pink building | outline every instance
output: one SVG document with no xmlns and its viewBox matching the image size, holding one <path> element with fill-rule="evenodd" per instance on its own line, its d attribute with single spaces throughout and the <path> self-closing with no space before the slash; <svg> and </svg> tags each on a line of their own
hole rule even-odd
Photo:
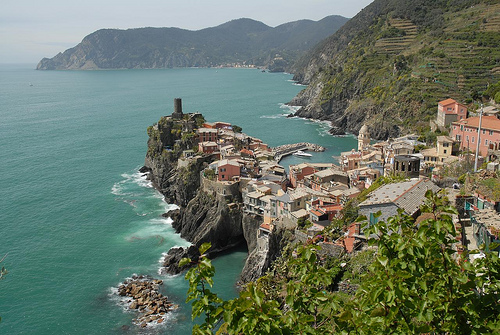
<svg viewBox="0 0 500 335">
<path fill-rule="evenodd" d="M 232 181 L 235 179 L 240 177 L 240 164 L 235 160 L 229 160 L 225 159 L 220 161 L 219 161 L 217 169 L 218 171 L 218 181 Z"/>
<path fill-rule="evenodd" d="M 201 152 L 209 154 L 217 151 L 218 150 L 218 146 L 217 145 L 215 142 L 202 142 L 198 143 L 198 151 Z"/>
<path fill-rule="evenodd" d="M 464 105 L 459 103 L 452 99 L 447 99 L 439 102 L 438 104 L 437 125 L 440 127 L 445 127 L 449 125 L 455 121 L 459 121 L 463 119 L 466 119 L 467 115 L 467 107 Z"/>
<path fill-rule="evenodd" d="M 218 131 L 217 129 L 207 128 L 199 128 L 197 131 L 199 138 L 199 142 L 217 142 Z"/>
<path fill-rule="evenodd" d="M 293 188 L 297 188 L 298 182 L 303 181 L 304 177 L 312 174 L 318 171 L 313 167 L 309 165 L 305 164 L 298 164 L 300 165 L 290 166 L 289 168 L 290 172 L 289 173 L 289 178 Z"/>
<path fill-rule="evenodd" d="M 451 130 L 451 137 L 460 143 L 460 149 L 470 149 L 468 150 L 475 152 L 477 147 L 479 122 L 479 117 L 473 117 L 461 120 L 452 123 Z M 500 120 L 494 116 L 482 116 L 481 131 L 479 139 L 479 152 L 481 156 L 488 156 L 488 150 L 500 150 Z"/>
</svg>

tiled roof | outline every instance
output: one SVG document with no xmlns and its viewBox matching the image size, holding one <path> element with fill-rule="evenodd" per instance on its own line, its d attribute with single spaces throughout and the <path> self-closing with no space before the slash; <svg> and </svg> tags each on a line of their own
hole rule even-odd
<svg viewBox="0 0 500 335">
<path fill-rule="evenodd" d="M 412 214 L 417 210 L 423 202 L 427 190 L 430 189 L 437 193 L 440 188 L 430 181 L 426 179 L 416 181 L 414 180 L 385 185 L 372 192 L 367 200 L 363 201 L 359 206 L 364 206 L 388 203 L 393 203 L 404 210 L 408 214 Z"/>
<path fill-rule="evenodd" d="M 247 197 L 252 198 L 258 199 L 259 198 L 264 196 L 265 195 L 260 192 L 256 191 L 255 192 L 251 192 L 247 194 Z"/>
<path fill-rule="evenodd" d="M 319 217 L 325 214 L 325 212 L 319 209 L 311 209 L 310 212 L 311 213 Z"/>
<path fill-rule="evenodd" d="M 320 178 L 324 178 L 324 177 L 336 175 L 347 176 L 347 173 L 343 171 L 337 170 L 332 168 L 328 168 L 328 169 L 323 170 L 315 173 L 314 175 Z"/>
<path fill-rule="evenodd" d="M 445 105 L 453 104 L 454 103 L 458 103 L 455 100 L 450 98 L 451 99 L 447 99 L 439 102 L 439 104 L 444 106 Z"/>
<path fill-rule="evenodd" d="M 281 196 L 276 196 L 275 199 L 281 202 L 288 203 L 290 202 L 290 195 L 286 193 Z"/>
<path fill-rule="evenodd" d="M 429 189 L 436 193 L 440 188 L 432 182 L 428 180 L 422 180 L 422 181 L 413 186 L 411 189 L 404 193 L 394 201 L 396 205 L 400 208 L 404 209 L 406 213 L 411 215 L 419 209 L 423 202 L 425 198 L 425 194 Z"/>
<path fill-rule="evenodd" d="M 500 119 L 499 119 L 494 116 L 487 116 L 483 115 L 481 122 L 481 129 L 484 129 L 500 131 Z M 469 118 L 454 122 L 451 124 L 458 125 L 463 125 L 468 127 L 475 128 L 477 129 L 479 125 L 479 117 L 471 117 Z"/>
<path fill-rule="evenodd" d="M 219 167 L 226 165 L 240 166 L 240 165 L 237 160 L 232 160 L 224 159 L 219 161 L 218 166 Z"/>
<path fill-rule="evenodd" d="M 440 142 L 446 142 L 450 143 L 454 142 L 452 138 L 448 136 L 437 136 L 437 141 Z"/>
</svg>

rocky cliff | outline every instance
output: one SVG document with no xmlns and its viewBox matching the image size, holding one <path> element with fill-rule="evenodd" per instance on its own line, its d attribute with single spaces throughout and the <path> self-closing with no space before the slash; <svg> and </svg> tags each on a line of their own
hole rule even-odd
<svg viewBox="0 0 500 335">
<path fill-rule="evenodd" d="M 436 117 L 437 102 L 450 97 L 467 104 L 482 99 L 488 99 L 487 86 L 500 81 L 500 5 L 498 1 L 484 0 L 420 0 L 375 0 L 331 36 L 321 43 L 299 62 L 299 66 L 294 71 L 296 80 L 309 86 L 289 103 L 303 107 L 295 115 L 303 117 L 331 121 L 334 126 L 356 134 L 363 124 L 367 122 L 372 138 L 385 139 L 405 132 L 420 131 L 427 128 L 430 120 Z"/>
<path fill-rule="evenodd" d="M 185 115 L 183 119 L 175 119 L 171 117 L 162 117 L 156 125 L 148 128 L 148 150 L 145 160 L 145 164 L 141 171 L 148 173 L 148 177 L 156 188 L 164 195 L 167 202 L 177 204 L 181 209 L 175 214 L 173 226 L 180 235 L 197 246 L 205 242 L 212 242 L 211 252 L 216 253 L 232 247 L 244 241 L 241 221 L 242 213 L 237 202 L 230 207 L 225 197 L 202 187 L 200 173 L 214 158 L 210 155 L 200 155 L 195 158 L 183 160 L 182 155 L 183 151 L 192 149 L 196 143 L 195 136 L 195 130 L 203 121 L 203 117 L 199 113 L 190 115 Z M 182 160 L 183 164 L 178 163 Z"/>
<path fill-rule="evenodd" d="M 184 238 L 193 243 L 192 247 L 186 249 L 182 248 L 174 248 L 169 251 L 164 260 L 162 272 L 173 274 L 181 272 L 185 268 L 179 268 L 178 263 L 183 257 L 197 258 L 198 254 L 197 249 L 202 243 L 210 242 L 212 246 L 208 252 L 208 256 L 214 256 L 219 253 L 246 242 L 250 254 L 257 247 L 257 231 L 262 221 L 260 217 L 244 213 L 239 185 L 225 186 L 202 176 L 201 172 L 214 158 L 210 155 L 200 155 L 187 159 L 183 159 L 182 154 L 184 150 L 192 149 L 196 142 L 195 133 L 197 127 L 203 123 L 203 117 L 199 114 L 189 114 L 180 119 L 175 119 L 171 117 L 162 117 L 158 123 L 148 128 L 148 150 L 145 160 L 145 164 L 141 171 L 147 173 L 154 186 L 164 195 L 167 202 L 177 204 L 180 208 L 165 214 L 173 219 L 173 227 Z M 247 277 L 255 278 L 255 273 L 263 273 L 255 263 L 250 263 L 246 268 Z M 222 193 L 219 187 L 226 187 Z"/>
</svg>

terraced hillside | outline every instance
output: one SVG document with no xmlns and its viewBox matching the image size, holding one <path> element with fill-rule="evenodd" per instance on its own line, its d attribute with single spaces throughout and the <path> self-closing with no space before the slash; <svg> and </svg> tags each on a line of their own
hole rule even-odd
<svg viewBox="0 0 500 335">
<path fill-rule="evenodd" d="M 417 36 L 417 26 L 412 23 L 411 21 L 403 19 L 392 18 L 387 20 L 386 25 L 379 39 L 376 40 L 375 45 L 376 54 L 388 54 L 393 55 L 401 53 L 409 47 L 414 41 Z"/>
<path fill-rule="evenodd" d="M 484 0 L 399 0 L 376 0 L 318 48 L 304 70 L 297 73 L 296 79 L 310 85 L 291 102 L 303 106 L 296 115 L 332 121 L 335 126 L 356 133 L 363 123 L 369 123 L 371 134 L 380 139 L 428 126 L 428 121 L 436 116 L 437 102 L 450 97 L 470 105 L 488 97 L 483 95 L 489 85 L 497 83 L 500 79 L 500 2 Z"/>
</svg>

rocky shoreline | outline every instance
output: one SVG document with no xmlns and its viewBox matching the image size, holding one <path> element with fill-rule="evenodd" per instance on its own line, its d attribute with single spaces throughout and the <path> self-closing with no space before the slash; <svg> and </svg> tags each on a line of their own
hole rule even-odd
<svg viewBox="0 0 500 335">
<path fill-rule="evenodd" d="M 149 276 L 139 275 L 134 275 L 133 277 L 126 280 L 118 288 L 118 295 L 122 297 L 127 297 L 124 301 L 128 306 L 128 310 L 137 311 L 138 315 L 133 321 L 133 323 L 143 328 L 153 325 L 162 324 L 165 320 L 166 314 L 178 308 L 176 305 L 169 301 L 167 296 L 165 296 L 159 291 L 159 287 L 163 284 L 162 280 L 155 279 Z"/>
</svg>

